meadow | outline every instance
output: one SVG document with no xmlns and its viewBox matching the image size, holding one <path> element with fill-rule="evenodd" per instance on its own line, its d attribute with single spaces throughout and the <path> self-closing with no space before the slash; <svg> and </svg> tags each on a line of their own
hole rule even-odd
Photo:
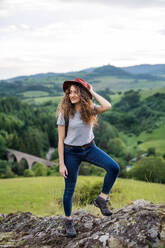
<svg viewBox="0 0 165 248">
<path fill-rule="evenodd" d="M 63 215 L 62 198 L 64 187 L 64 182 L 62 177 L 58 176 L 51 176 L 47 177 L 20 178 L 8 179 L 0 179 L 0 214 L 7 214 L 11 212 L 15 212 L 19 211 L 30 212 L 38 216 Z M 138 199 L 144 199 L 150 201 L 154 203 L 165 203 L 165 185 L 153 183 L 138 181 L 131 179 L 124 179 L 118 178 L 113 188 L 111 196 L 111 207 L 114 211 Z M 84 184 L 90 184 L 98 182 L 103 181 L 103 177 L 87 176 L 79 176 L 77 182 L 75 195 L 77 195 L 79 191 L 77 190 Z M 93 205 L 89 205 L 81 206 L 79 202 L 73 202 L 73 211 L 82 208 L 85 210 L 97 215 L 100 215 L 99 209 L 98 209 Z"/>
<path fill-rule="evenodd" d="M 157 154 L 161 156 L 165 153 L 164 149 L 165 145 L 165 131 L 164 133 L 165 127 L 165 123 L 158 128 L 153 130 L 152 133 L 149 134 L 145 132 L 143 132 L 138 136 L 137 136 L 134 134 L 128 135 L 122 132 L 120 132 L 120 136 L 125 143 L 127 147 L 127 149 L 131 151 L 133 148 L 138 146 L 139 150 L 147 151 L 148 148 L 153 147 L 155 148 Z M 138 141 L 142 142 L 140 143 L 142 144 L 137 145 Z"/>
</svg>

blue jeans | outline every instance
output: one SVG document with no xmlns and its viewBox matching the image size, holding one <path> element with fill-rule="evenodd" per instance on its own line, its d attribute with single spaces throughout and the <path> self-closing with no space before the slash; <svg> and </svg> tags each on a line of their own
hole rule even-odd
<svg viewBox="0 0 165 248">
<path fill-rule="evenodd" d="M 71 147 L 67 146 L 64 143 L 64 162 L 66 167 L 68 171 L 68 176 L 65 180 L 65 189 L 63 197 L 63 201 L 64 211 L 66 216 L 70 216 L 72 211 L 72 200 L 76 184 L 80 163 L 83 161 L 89 162 L 98 166 L 105 169 L 107 173 L 106 174 L 104 178 L 104 184 L 103 182 L 102 192 L 106 194 L 109 194 L 112 187 L 118 175 L 120 169 L 118 164 L 106 153 L 99 148 L 97 147 L 95 143 L 94 143 L 84 148 L 75 147 Z"/>
</svg>

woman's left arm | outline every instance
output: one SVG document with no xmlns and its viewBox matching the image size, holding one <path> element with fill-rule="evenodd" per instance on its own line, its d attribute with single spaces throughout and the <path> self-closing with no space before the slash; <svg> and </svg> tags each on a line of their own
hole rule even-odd
<svg viewBox="0 0 165 248">
<path fill-rule="evenodd" d="M 100 103 L 101 106 L 99 107 L 97 107 L 97 114 L 100 114 L 109 110 L 111 107 L 112 106 L 110 102 L 109 102 L 104 98 L 95 92 L 94 91 L 92 86 L 90 83 L 90 90 L 89 90 L 92 95 L 96 100 L 96 101 Z"/>
</svg>

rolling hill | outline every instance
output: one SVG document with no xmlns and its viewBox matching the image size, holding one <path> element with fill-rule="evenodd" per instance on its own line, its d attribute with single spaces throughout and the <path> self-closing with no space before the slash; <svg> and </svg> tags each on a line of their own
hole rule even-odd
<svg viewBox="0 0 165 248">
<path fill-rule="evenodd" d="M 55 73 L 51 72 L 47 73 L 43 73 L 27 76 L 21 76 L 0 81 L 0 94 L 3 96 L 15 96 L 24 100 L 37 98 L 40 97 L 44 98 L 49 97 L 59 96 L 63 95 L 62 85 L 64 80 L 72 80 L 77 77 L 80 77 L 86 80 L 93 85 L 96 91 L 103 90 L 107 88 L 115 92 L 120 91 L 125 91 L 131 89 L 137 90 L 138 89 L 156 89 L 165 87 L 165 79 L 162 75 L 163 71 L 163 65 L 148 66 L 148 71 L 144 69 L 146 67 L 143 65 L 125 68 L 121 68 L 110 65 L 104 65 L 104 66 L 93 68 L 88 68 L 80 71 L 63 73 Z M 156 69 L 154 68 L 159 68 L 155 74 Z M 137 72 L 137 74 L 134 73 Z"/>
<path fill-rule="evenodd" d="M 160 75 L 165 75 L 165 64 L 157 64 L 153 65 L 147 64 L 143 64 L 139 65 L 126 67 L 122 67 L 123 70 L 128 73 L 135 74 L 143 74 Z"/>
</svg>

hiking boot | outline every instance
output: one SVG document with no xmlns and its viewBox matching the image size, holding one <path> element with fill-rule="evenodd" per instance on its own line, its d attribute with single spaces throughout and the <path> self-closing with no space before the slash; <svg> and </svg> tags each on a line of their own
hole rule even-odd
<svg viewBox="0 0 165 248">
<path fill-rule="evenodd" d="M 75 237 L 76 235 L 76 231 L 74 227 L 73 219 L 67 219 L 66 217 L 65 222 L 65 227 L 66 233 L 68 237 Z"/>
<path fill-rule="evenodd" d="M 112 213 L 109 208 L 107 204 L 107 203 L 109 200 L 109 198 L 107 199 L 106 200 L 99 196 L 94 200 L 94 205 L 99 208 L 100 208 L 101 212 L 104 216 L 108 216 L 112 215 Z"/>
</svg>

